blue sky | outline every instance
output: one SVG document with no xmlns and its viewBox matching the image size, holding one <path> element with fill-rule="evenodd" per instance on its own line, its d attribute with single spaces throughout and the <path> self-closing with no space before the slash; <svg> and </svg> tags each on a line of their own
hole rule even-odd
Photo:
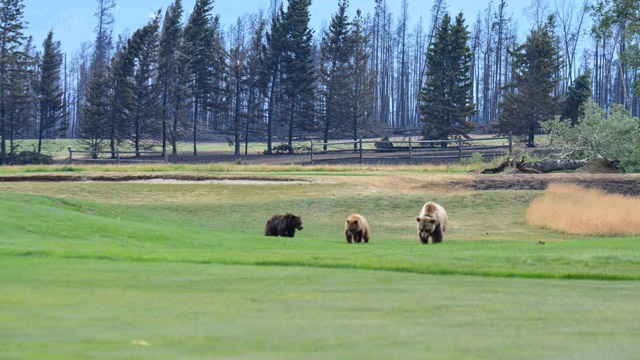
<svg viewBox="0 0 640 360">
<path fill-rule="evenodd" d="M 93 16 L 96 6 L 95 0 L 24 0 L 25 8 L 25 18 L 29 23 L 27 34 L 34 36 L 36 46 L 40 47 L 48 31 L 53 29 L 55 39 L 62 41 L 62 50 L 72 55 L 83 42 L 93 42 L 95 21 Z M 173 0 L 116 0 L 118 6 L 115 12 L 115 33 L 119 34 L 128 29 L 132 32 L 149 21 L 149 16 L 160 8 L 165 9 Z M 268 10 L 270 0 L 215 0 L 214 11 L 220 15 L 225 26 L 234 23 L 238 17 L 261 9 Z M 463 10 L 468 24 L 473 23 L 478 13 L 486 8 L 489 0 L 448 0 L 449 10 L 456 13 Z M 332 14 L 337 8 L 337 0 L 315 0 L 312 5 L 312 26 L 318 30 L 322 27 L 323 22 L 328 22 Z M 428 21 L 432 0 L 409 0 L 411 21 L 415 23 L 421 16 Z M 509 1 L 508 14 L 514 14 L 522 29 L 528 28 L 527 20 L 523 15 L 523 9 L 530 1 Z M 365 13 L 372 12 L 375 4 L 374 0 L 351 0 L 351 13 L 355 15 L 355 9 L 360 8 Z M 388 0 L 389 9 L 395 14 L 399 14 L 401 0 Z M 186 18 L 192 9 L 196 0 L 183 0 Z"/>
</svg>

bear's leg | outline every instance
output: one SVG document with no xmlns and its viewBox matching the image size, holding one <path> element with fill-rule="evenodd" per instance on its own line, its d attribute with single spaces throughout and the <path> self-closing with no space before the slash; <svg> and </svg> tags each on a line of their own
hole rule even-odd
<svg viewBox="0 0 640 360">
<path fill-rule="evenodd" d="M 367 232 L 363 234 L 363 238 L 365 243 L 368 243 L 369 241 L 369 233 Z"/>
<path fill-rule="evenodd" d="M 440 226 L 439 224 L 432 235 L 433 241 L 434 244 L 441 243 L 442 243 L 444 235 Z"/>
<path fill-rule="evenodd" d="M 354 234 L 354 238 L 356 243 L 361 243 L 362 241 L 362 233 L 363 232 L 359 231 Z"/>
<path fill-rule="evenodd" d="M 295 228 L 291 230 L 289 230 L 289 236 L 290 238 L 294 238 L 295 236 L 296 230 Z"/>
<path fill-rule="evenodd" d="M 347 243 L 350 244 L 352 243 L 352 235 L 350 231 L 345 231 L 345 235 Z"/>
</svg>

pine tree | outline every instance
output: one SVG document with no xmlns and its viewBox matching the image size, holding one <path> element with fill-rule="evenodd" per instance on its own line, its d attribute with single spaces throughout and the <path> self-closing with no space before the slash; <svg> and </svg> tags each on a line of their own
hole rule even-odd
<svg viewBox="0 0 640 360">
<path fill-rule="evenodd" d="M 348 76 L 350 87 L 349 99 L 350 109 L 350 130 L 353 135 L 353 140 L 357 141 L 365 126 L 372 121 L 375 104 L 375 93 L 376 77 L 374 71 L 370 68 L 369 61 L 371 55 L 368 49 L 369 40 L 369 36 L 366 32 L 365 26 L 365 22 L 359 9 L 352 23 L 352 28 L 349 38 L 351 57 L 348 67 Z M 358 146 L 354 143 L 354 151 Z"/>
<path fill-rule="evenodd" d="M 505 98 L 501 105 L 502 111 L 499 121 L 499 127 L 502 132 L 528 136 L 528 145 L 534 147 L 535 133 L 539 128 L 539 123 L 544 120 L 549 120 L 560 113 L 559 101 L 554 95 L 554 90 L 561 79 L 555 77 L 563 63 L 553 33 L 555 25 L 554 17 L 550 16 L 547 22 L 532 30 L 525 43 L 521 45 L 512 53 L 513 58 L 512 76 L 513 82 L 506 86 L 511 90 L 506 93 Z"/>
<path fill-rule="evenodd" d="M 10 96 L 9 91 L 14 85 L 9 71 L 12 64 L 16 62 L 24 40 L 23 32 L 24 28 L 23 16 L 24 6 L 21 0 L 0 0 L 0 143 L 1 161 L 2 165 L 7 165 L 7 155 L 6 142 L 8 126 L 7 119 L 8 104 L 10 101 Z"/>
<path fill-rule="evenodd" d="M 53 32 L 51 31 L 48 35 L 43 44 L 43 55 L 40 67 L 40 77 L 37 89 L 40 114 L 38 128 L 38 146 L 37 151 L 41 154 L 43 139 L 50 138 L 56 138 L 63 135 L 66 130 L 65 124 L 61 121 L 64 117 L 64 105 L 63 101 L 64 93 L 60 76 L 62 61 L 62 55 L 60 51 L 60 43 L 53 40 Z"/>
<path fill-rule="evenodd" d="M 564 103 L 562 114 L 562 119 L 571 121 L 574 126 L 584 115 L 583 105 L 592 97 L 592 93 L 591 89 L 592 85 L 591 78 L 592 72 L 589 70 L 576 78 L 572 86 L 570 86 L 567 92 L 567 98 Z"/>
<path fill-rule="evenodd" d="M 348 9 L 348 0 L 340 0 L 339 5 L 338 12 L 333 15 L 329 29 L 325 32 L 321 47 L 322 64 L 320 70 L 325 106 L 324 121 L 325 125 L 324 130 L 324 143 L 328 143 L 330 131 L 336 129 L 345 124 L 350 114 L 350 109 L 347 101 L 350 83 L 347 73 L 350 57 L 350 49 L 349 38 L 351 30 L 349 19 L 346 13 Z M 325 145 L 323 150 L 327 151 L 327 145 Z"/>
<path fill-rule="evenodd" d="M 116 54 L 112 60 L 109 73 L 110 81 L 110 109 L 107 122 L 106 135 L 109 139 L 109 147 L 114 159 L 116 156 L 116 150 L 117 144 L 124 140 L 130 132 L 130 118 L 134 105 L 133 91 L 134 87 L 133 81 L 135 62 L 135 56 L 129 46 L 121 38 Z"/>
<path fill-rule="evenodd" d="M 134 144 L 136 156 L 140 156 L 142 141 L 146 138 L 153 138 L 159 131 L 156 121 L 160 116 L 159 112 L 157 88 L 152 80 L 157 69 L 157 61 L 159 22 L 160 17 L 158 13 L 154 20 L 144 27 L 134 33 L 129 46 L 132 52 L 135 65 L 133 79 L 133 106 L 130 119 L 131 131 L 131 139 Z"/>
<path fill-rule="evenodd" d="M 284 21 L 286 35 L 285 49 L 283 60 L 285 77 L 285 92 L 289 103 L 288 134 L 288 142 L 291 149 L 293 145 L 294 128 L 296 124 L 302 132 L 312 129 L 315 113 L 315 88 L 316 74 L 315 65 L 312 57 L 313 51 L 313 31 L 309 28 L 310 16 L 309 8 L 312 0 L 290 0 L 288 6 Z"/>
<path fill-rule="evenodd" d="M 182 29 L 181 22 L 183 10 L 181 0 L 176 0 L 168 9 L 166 13 L 160 39 L 158 54 L 158 83 L 161 88 L 162 98 L 162 145 L 163 151 L 167 151 L 168 129 L 171 114 L 175 109 L 175 104 L 177 97 L 176 92 L 178 88 L 180 63 L 181 58 L 180 49 L 182 45 Z"/>
<path fill-rule="evenodd" d="M 111 83 L 107 73 L 104 67 L 97 67 L 92 73 L 87 87 L 87 91 L 85 95 L 86 103 L 81 109 L 82 115 L 78 130 L 79 142 L 81 147 L 91 152 L 94 159 L 97 159 L 97 153 L 103 150 L 103 146 L 107 139 L 109 132 L 110 104 L 111 106 L 110 91 Z"/>
<path fill-rule="evenodd" d="M 15 152 L 19 145 L 17 140 L 21 137 L 25 137 L 29 129 L 35 125 L 37 106 L 34 95 L 35 73 L 35 60 L 33 55 L 34 51 L 31 36 L 26 41 L 23 50 L 16 54 L 16 61 L 12 63 L 9 69 L 10 78 L 8 92 L 6 112 L 7 116 L 6 123 L 9 142 L 9 152 L 11 156 L 15 155 Z"/>
<path fill-rule="evenodd" d="M 264 117 L 264 101 L 268 88 L 269 77 L 268 70 L 266 66 L 267 60 L 267 48 L 265 42 L 266 21 L 260 16 L 254 24 L 254 28 L 253 35 L 250 42 L 251 44 L 248 53 L 247 65 L 248 69 L 247 90 L 249 94 L 248 105 L 245 127 L 245 156 L 248 155 L 249 136 L 252 125 L 261 123 Z"/>
<path fill-rule="evenodd" d="M 284 21 L 285 13 L 282 4 L 279 9 L 275 10 L 271 20 L 271 26 L 270 30 L 267 34 L 267 38 L 265 68 L 270 84 L 267 120 L 267 154 L 272 156 L 272 150 L 274 119 L 276 104 L 276 100 L 278 95 L 282 68 L 283 57 L 286 50 L 286 37 Z"/>
<path fill-rule="evenodd" d="M 445 140 L 454 135 L 465 135 L 474 128 L 474 124 L 469 121 L 470 116 L 474 113 L 475 109 L 470 93 L 473 83 L 469 76 L 471 64 L 471 52 L 468 46 L 469 34 L 465 25 L 462 13 L 456 17 L 456 22 L 452 26 L 450 16 L 445 14 L 438 28 L 433 41 L 427 53 L 427 79 L 421 94 L 421 120 L 424 124 L 423 135 L 426 139 Z"/>
<path fill-rule="evenodd" d="M 212 16 L 213 4 L 213 0 L 197 0 L 193 11 L 184 30 L 184 34 L 183 53 L 189 55 L 188 61 L 190 80 L 191 93 L 194 102 L 192 123 L 193 129 L 193 142 L 194 156 L 198 155 L 197 146 L 198 124 L 202 116 L 206 116 L 207 100 L 207 96 L 213 91 L 213 76 L 212 69 L 214 68 L 215 54 L 214 36 L 212 30 L 214 26 Z"/>
<path fill-rule="evenodd" d="M 94 67 L 104 67 L 108 64 L 109 53 L 112 47 L 112 37 L 110 28 L 114 21 L 112 10 L 116 8 L 115 0 L 97 0 L 98 7 L 96 13 L 93 15 L 97 18 L 98 22 L 95 29 L 96 35 L 93 64 Z"/>
</svg>

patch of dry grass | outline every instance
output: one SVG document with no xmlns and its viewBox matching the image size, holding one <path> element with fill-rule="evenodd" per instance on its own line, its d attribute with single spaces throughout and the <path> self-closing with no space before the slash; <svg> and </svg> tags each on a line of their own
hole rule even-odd
<svg viewBox="0 0 640 360">
<path fill-rule="evenodd" d="M 544 196 L 533 201 L 527 213 L 527 222 L 531 225 L 542 227 L 563 232 L 568 234 L 598 236 L 627 236 L 640 235 L 640 198 L 605 193 L 601 190 L 589 189 L 575 185 L 561 184 L 551 184 L 547 190 Z"/>
</svg>

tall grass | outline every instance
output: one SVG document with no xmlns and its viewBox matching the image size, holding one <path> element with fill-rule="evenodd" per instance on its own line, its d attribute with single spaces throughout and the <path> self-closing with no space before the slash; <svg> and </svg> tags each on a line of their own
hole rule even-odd
<svg viewBox="0 0 640 360">
<path fill-rule="evenodd" d="M 595 189 L 589 189 L 575 185 L 557 184 L 551 184 L 547 190 L 544 196 L 533 201 L 527 213 L 527 222 L 531 225 L 542 227 L 563 232 L 568 234 L 596 236 L 631 236 L 640 234 L 640 198 L 606 193 Z"/>
</svg>

